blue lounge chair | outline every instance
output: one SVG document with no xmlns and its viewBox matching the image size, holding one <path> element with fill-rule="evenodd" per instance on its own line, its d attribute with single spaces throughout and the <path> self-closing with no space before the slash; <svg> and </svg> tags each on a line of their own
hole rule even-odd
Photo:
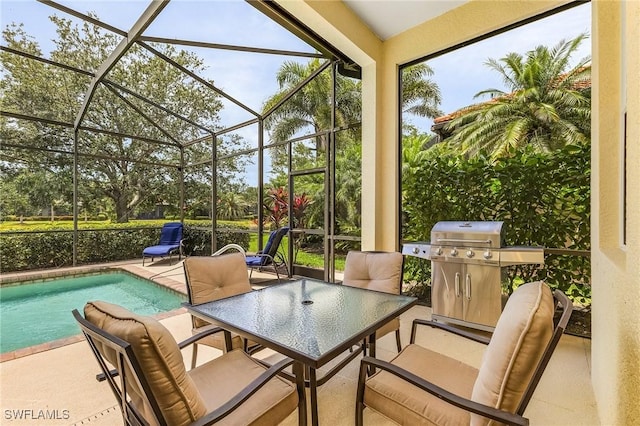
<svg viewBox="0 0 640 426">
<path fill-rule="evenodd" d="M 254 254 L 247 254 L 245 259 L 247 267 L 250 268 L 250 278 L 254 269 L 262 270 L 266 267 L 272 267 L 276 273 L 278 281 L 280 279 L 279 275 L 278 268 L 284 267 L 289 278 L 291 276 L 285 259 L 281 253 L 278 250 L 283 237 L 288 233 L 290 227 L 283 227 L 270 233 L 267 242 L 262 250 Z"/>
<path fill-rule="evenodd" d="M 160 238 L 158 245 L 147 247 L 143 250 L 142 259 L 143 257 L 143 267 L 145 259 L 146 258 L 150 257 L 153 262 L 155 257 L 164 257 L 169 256 L 170 260 L 173 253 L 178 253 L 180 261 L 182 252 L 183 228 L 183 224 L 179 222 L 170 222 L 163 225 Z"/>
</svg>

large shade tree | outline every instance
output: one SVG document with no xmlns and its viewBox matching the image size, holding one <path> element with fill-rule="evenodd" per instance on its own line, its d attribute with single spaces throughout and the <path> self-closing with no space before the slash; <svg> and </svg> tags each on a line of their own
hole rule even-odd
<svg viewBox="0 0 640 426">
<path fill-rule="evenodd" d="M 181 156 L 194 163 L 211 157 L 211 144 L 191 145 L 187 152 L 181 152 L 179 145 L 205 135 L 203 130 L 168 112 L 173 111 L 209 129 L 216 129 L 221 104 L 217 94 L 142 46 L 135 44 L 106 76 L 106 84 L 99 85 L 80 125 L 101 130 L 101 132 L 79 131 L 79 153 L 80 186 L 91 198 L 111 200 L 116 221 L 125 222 L 137 211 L 150 211 L 155 204 L 171 200 L 172 207 L 178 212 L 179 171 L 178 167 L 163 167 L 156 164 L 179 165 Z M 0 84 L 4 111 L 74 124 L 92 78 L 84 72 L 75 72 L 4 51 L 0 53 L 4 69 Z M 13 169 L 9 176 L 18 176 L 20 171 L 44 166 L 50 170 L 71 170 L 73 155 L 52 155 L 50 151 L 73 152 L 73 134 L 68 128 L 30 120 L 18 120 L 4 116 L 0 120 L 0 131 L 3 141 L 10 145 L 29 146 L 30 150 L 2 149 L 3 167 Z M 120 42 L 120 37 L 87 22 L 80 25 L 54 15 L 50 18 L 58 29 L 50 59 L 90 73 L 96 71 Z M 43 56 L 39 43 L 26 33 L 21 25 L 9 24 L 3 30 L 3 39 L 7 47 L 39 57 Z M 152 47 L 191 72 L 202 75 L 206 68 L 202 60 L 195 54 L 155 43 Z M 144 101 L 142 97 L 149 99 L 165 108 L 158 108 Z M 121 136 L 109 132 L 115 132 L 136 137 Z M 154 144 L 151 139 L 165 142 Z"/>
<path fill-rule="evenodd" d="M 454 118 L 445 128 L 452 135 L 445 140 L 455 149 L 472 156 L 485 152 L 496 158 L 510 154 L 514 150 L 530 145 L 543 152 L 553 151 L 568 144 L 584 143 L 590 141 L 590 81 L 591 69 L 589 56 L 572 63 L 572 57 L 586 38 L 587 34 L 581 34 L 570 41 L 562 40 L 555 47 L 539 46 L 525 54 L 511 53 L 500 59 L 489 59 L 485 64 L 500 74 L 506 87 L 504 90 L 492 88 L 477 93 L 475 97 L 491 96 L 489 101 L 468 107 L 455 113 Z"/>
</svg>

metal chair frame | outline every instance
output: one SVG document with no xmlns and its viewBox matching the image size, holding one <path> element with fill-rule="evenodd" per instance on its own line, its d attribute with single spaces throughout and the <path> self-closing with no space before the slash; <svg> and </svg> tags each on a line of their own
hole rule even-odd
<svg viewBox="0 0 640 426">
<path fill-rule="evenodd" d="M 107 381 L 118 403 L 125 424 L 129 426 L 146 426 L 153 424 L 168 426 L 166 421 L 155 399 L 151 397 L 151 390 L 143 374 L 143 370 L 134 353 L 129 343 L 101 329 L 85 319 L 76 309 L 72 313 L 78 322 L 85 337 L 102 371 L 95 378 L 100 381 Z M 267 369 L 257 378 L 225 404 L 192 423 L 192 425 L 211 425 L 223 419 L 237 408 L 276 375 L 280 375 L 287 378 L 293 376 L 283 374 L 285 369 L 293 364 L 294 378 L 299 399 L 298 406 L 299 425 L 306 425 L 306 402 L 304 378 L 302 365 L 289 358 L 285 358 Z M 127 380 L 134 380 L 143 392 L 144 401 L 151 409 L 154 422 L 148 422 L 129 400 L 127 393 Z M 117 355 L 117 364 L 114 369 L 110 370 L 107 362 L 98 348 L 97 342 L 115 351 Z M 178 348 L 183 349 L 216 330 L 209 330 L 178 343 Z M 132 377 L 126 376 L 128 370 L 133 372 Z M 120 376 L 119 384 L 114 377 Z"/>
<path fill-rule="evenodd" d="M 523 416 L 524 412 L 561 337 L 567 325 L 573 309 L 572 301 L 560 290 L 555 290 L 553 294 L 556 307 L 560 306 L 561 314 L 554 317 L 554 330 L 551 338 L 547 345 L 530 381 L 527 386 L 516 411 L 512 413 L 481 404 L 454 394 L 393 364 L 370 357 L 363 357 L 360 368 L 358 383 L 355 418 L 357 426 L 362 426 L 363 422 L 364 400 L 364 385 L 370 370 L 379 368 L 405 380 L 415 386 L 455 406 L 496 421 L 506 424 L 524 426 L 529 425 L 529 420 Z M 410 343 L 414 344 L 418 326 L 427 326 L 444 330 L 477 342 L 485 344 L 490 343 L 490 338 L 459 329 L 446 324 L 416 318 L 413 322 Z"/>
</svg>

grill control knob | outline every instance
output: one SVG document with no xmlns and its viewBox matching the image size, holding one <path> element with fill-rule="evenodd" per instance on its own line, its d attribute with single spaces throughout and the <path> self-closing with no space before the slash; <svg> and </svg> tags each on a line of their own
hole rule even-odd
<svg viewBox="0 0 640 426">
<path fill-rule="evenodd" d="M 458 255 L 458 250 L 456 248 L 452 248 L 450 252 L 451 256 L 455 256 L 454 257 Z"/>
<path fill-rule="evenodd" d="M 438 255 L 442 255 L 443 251 L 442 248 L 439 247 L 435 249 L 435 254 Z"/>
<path fill-rule="evenodd" d="M 412 251 L 414 254 L 418 254 L 420 251 L 419 247 L 414 247 L 412 250 Z"/>
<path fill-rule="evenodd" d="M 491 251 L 488 250 L 483 253 L 483 257 L 486 259 L 491 259 L 493 256 L 491 252 Z"/>
<path fill-rule="evenodd" d="M 470 258 L 474 257 L 475 253 L 470 249 L 466 251 L 466 255 L 469 259 Z"/>
</svg>

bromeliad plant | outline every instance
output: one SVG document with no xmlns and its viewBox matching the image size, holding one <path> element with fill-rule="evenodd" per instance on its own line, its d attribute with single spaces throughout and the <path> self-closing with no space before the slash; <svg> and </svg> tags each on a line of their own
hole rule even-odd
<svg viewBox="0 0 640 426">
<path fill-rule="evenodd" d="M 263 206 L 267 218 L 267 222 L 272 224 L 275 229 L 279 229 L 287 219 L 289 212 L 288 192 L 282 187 L 269 189 Z M 294 226 L 298 228 L 303 228 L 306 226 L 305 217 L 305 210 L 312 204 L 312 200 L 308 197 L 306 193 L 299 195 L 294 195 L 293 200 L 293 204 L 291 208 L 293 215 Z"/>
</svg>

